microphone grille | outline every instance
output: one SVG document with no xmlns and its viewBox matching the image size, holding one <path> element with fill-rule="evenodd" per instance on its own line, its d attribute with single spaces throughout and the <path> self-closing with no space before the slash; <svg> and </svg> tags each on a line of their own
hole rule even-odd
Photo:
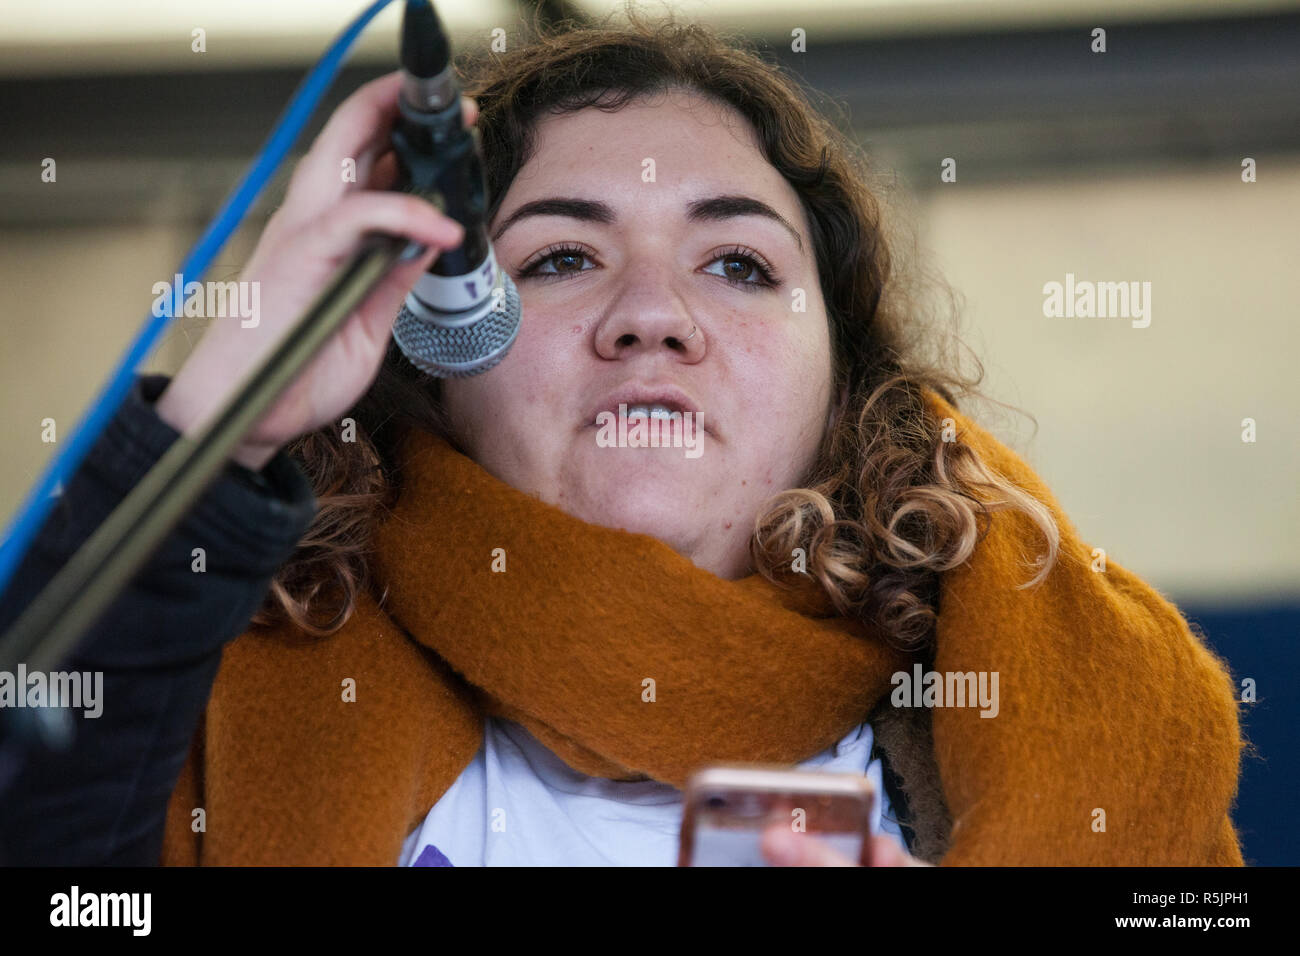
<svg viewBox="0 0 1300 956">
<path fill-rule="evenodd" d="M 521 319 L 521 305 L 517 287 L 503 270 L 500 274 L 504 292 L 500 299 L 500 308 L 485 307 L 480 317 L 472 321 L 459 320 L 457 326 L 446 326 L 420 317 L 405 303 L 396 320 L 392 334 L 402 352 L 415 366 L 431 376 L 443 378 L 460 378 L 478 375 L 496 366 L 508 353 L 518 333 Z"/>
</svg>

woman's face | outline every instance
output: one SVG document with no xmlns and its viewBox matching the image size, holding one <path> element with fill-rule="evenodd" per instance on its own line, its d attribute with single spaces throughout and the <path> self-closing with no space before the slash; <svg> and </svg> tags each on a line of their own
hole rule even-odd
<svg viewBox="0 0 1300 956">
<path fill-rule="evenodd" d="M 519 287 L 524 319 L 513 349 L 497 367 L 482 376 L 444 382 L 444 397 L 458 438 L 474 461 L 498 478 L 590 523 L 652 535 L 719 577 L 738 578 L 752 572 L 748 544 L 758 510 L 769 495 L 800 484 L 828 423 L 831 375 L 828 327 L 807 223 L 793 188 L 763 158 L 749 126 L 737 112 L 698 95 L 676 91 L 608 113 L 590 108 L 540 121 L 535 154 L 513 181 L 490 228 L 497 259 Z M 698 413 L 666 428 L 654 418 L 675 411 Z M 620 403 L 630 409 L 620 445 Z"/>
</svg>

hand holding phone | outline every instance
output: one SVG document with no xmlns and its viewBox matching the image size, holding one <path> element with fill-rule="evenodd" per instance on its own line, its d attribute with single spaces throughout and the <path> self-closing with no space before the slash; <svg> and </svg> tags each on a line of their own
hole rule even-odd
<svg viewBox="0 0 1300 956">
<path fill-rule="evenodd" d="M 678 866 L 772 866 L 762 850 L 762 837 L 769 827 L 779 823 L 790 827 L 792 833 L 813 836 L 848 860 L 871 866 L 870 824 L 877 797 L 871 782 L 863 775 L 793 770 L 773 766 L 735 764 L 714 766 L 693 774 L 686 784 Z"/>
</svg>

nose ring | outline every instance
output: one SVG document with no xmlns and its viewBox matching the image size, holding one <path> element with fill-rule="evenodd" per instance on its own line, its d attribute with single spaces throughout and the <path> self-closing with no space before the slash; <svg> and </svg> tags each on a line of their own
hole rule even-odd
<svg viewBox="0 0 1300 956">
<path fill-rule="evenodd" d="M 697 326 L 693 325 L 691 333 L 680 341 L 684 342 L 687 341 L 695 335 L 698 330 Z"/>
</svg>

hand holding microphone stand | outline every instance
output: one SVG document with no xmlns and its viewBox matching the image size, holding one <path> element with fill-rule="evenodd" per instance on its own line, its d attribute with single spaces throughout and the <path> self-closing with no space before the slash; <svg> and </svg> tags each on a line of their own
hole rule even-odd
<svg viewBox="0 0 1300 956">
<path fill-rule="evenodd" d="M 312 358 L 397 263 L 424 253 L 424 246 L 399 236 L 375 235 L 369 238 L 262 360 L 245 374 L 226 402 L 192 433 L 181 435 L 18 618 L 0 642 L 0 670 L 12 671 L 22 661 L 30 672 L 55 669 L 114 600 L 219 473 L 242 438 L 259 421 Z M 447 42 L 431 5 L 410 3 L 403 21 L 402 60 L 405 77 L 400 116 L 391 136 L 400 172 L 398 188 L 425 196 L 466 227 L 463 246 L 440 255 L 408 299 L 393 335 L 413 363 L 431 374 L 451 377 L 477 374 L 500 362 L 512 344 L 519 324 L 519 298 L 511 280 L 497 269 L 486 233 L 486 193 L 476 131 L 465 130 Z M 37 718 L 13 728 L 26 738 L 39 736 L 48 746 L 66 738 L 69 729 L 52 723 L 63 710 L 13 711 Z"/>
</svg>

